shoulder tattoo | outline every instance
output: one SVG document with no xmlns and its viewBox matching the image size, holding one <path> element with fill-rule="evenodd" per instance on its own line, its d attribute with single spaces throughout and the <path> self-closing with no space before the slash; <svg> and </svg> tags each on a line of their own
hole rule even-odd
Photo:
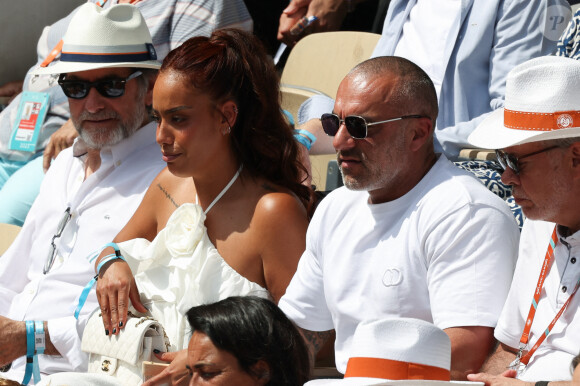
<svg viewBox="0 0 580 386">
<path fill-rule="evenodd" d="M 179 205 L 175 202 L 171 196 L 166 190 L 159 182 L 157 185 L 159 189 L 163 192 L 168 200 L 177 208 Z"/>
</svg>

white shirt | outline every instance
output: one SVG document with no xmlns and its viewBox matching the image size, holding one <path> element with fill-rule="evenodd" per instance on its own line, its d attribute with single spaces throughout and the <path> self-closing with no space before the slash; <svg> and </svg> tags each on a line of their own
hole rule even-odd
<svg viewBox="0 0 580 386">
<path fill-rule="evenodd" d="M 93 264 L 86 259 L 106 243 L 111 241 L 133 215 L 150 183 L 165 165 L 161 157 L 159 147 L 155 142 L 155 123 L 150 123 L 125 140 L 112 147 L 101 150 L 101 167 L 84 181 L 84 157 L 74 157 L 73 153 L 82 153 L 83 143 L 78 139 L 73 147 L 65 150 L 58 156 L 49 170 L 42 184 L 40 193 L 32 207 L 21 231 L 11 246 L 0 259 L 0 315 L 16 320 L 47 320 L 51 341 L 63 357 L 39 355 L 40 373 L 52 373 L 62 371 L 86 371 L 87 357 L 80 349 L 80 340 L 88 314 L 98 305 L 94 291 L 89 295 L 78 322 L 73 315 L 75 302 L 83 288 L 95 274 Z M 60 238 L 54 239 L 58 250 L 58 257 L 49 273 L 44 276 L 43 269 L 51 241 L 65 210 L 70 205 L 72 215 Z M 21 357 L 13 362 L 11 371 L 1 375 L 22 382 L 26 358 Z"/>
<path fill-rule="evenodd" d="M 529 311 L 547 249 L 555 224 L 542 221 L 534 221 L 527 219 L 523 226 L 518 260 L 511 288 L 494 335 L 498 340 L 511 347 L 517 349 Z M 544 381 L 572 380 L 570 368 L 572 359 L 580 352 L 580 294 L 577 293 L 554 326 L 550 333 L 531 358 L 525 370 L 519 379 L 526 381 Z M 571 294 L 580 275 L 580 231 L 563 239 L 559 232 L 559 240 L 554 251 L 555 259 L 546 278 L 531 329 L 528 348 L 532 347 L 543 333 Z"/>
<path fill-rule="evenodd" d="M 351 339 L 360 321 L 391 317 L 412 317 L 432 322 L 442 329 L 460 326 L 495 326 L 508 292 L 515 263 L 519 232 L 512 215 L 505 202 L 486 189 L 476 178 L 457 168 L 442 155 L 427 175 L 408 193 L 393 201 L 374 205 L 368 204 L 368 193 L 340 188 L 328 195 L 319 205 L 308 228 L 306 250 L 300 260 L 297 271 L 278 306 L 300 327 L 312 331 L 336 330 L 336 364 L 339 371 L 344 373 L 349 356 Z"/>
<path fill-rule="evenodd" d="M 433 82 L 439 99 L 442 84 L 449 59 L 446 50 L 449 44 L 448 40 L 454 41 L 456 37 L 456 31 L 459 27 L 461 12 L 461 0 L 418 0 L 411 10 L 408 17 L 403 26 L 400 38 L 396 45 L 394 55 L 406 58 L 415 63 L 427 73 Z"/>
</svg>

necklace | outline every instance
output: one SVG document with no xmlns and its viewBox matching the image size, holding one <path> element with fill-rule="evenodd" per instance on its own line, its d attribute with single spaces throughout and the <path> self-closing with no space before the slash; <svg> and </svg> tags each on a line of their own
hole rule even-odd
<svg viewBox="0 0 580 386">
<path fill-rule="evenodd" d="M 237 179 L 239 177 L 240 173 L 243 168 L 243 163 L 229 182 L 222 190 L 214 199 L 210 204 L 204 211 L 204 214 L 208 215 L 207 214 L 211 209 L 222 197 L 229 189 Z M 196 204 L 199 204 L 197 193 L 196 195 Z"/>
</svg>

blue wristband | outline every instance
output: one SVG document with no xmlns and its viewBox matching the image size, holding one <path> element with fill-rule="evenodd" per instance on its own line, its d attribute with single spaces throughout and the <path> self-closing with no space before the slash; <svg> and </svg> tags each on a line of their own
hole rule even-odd
<svg viewBox="0 0 580 386">
<path fill-rule="evenodd" d="M 316 137 L 311 133 L 306 130 L 300 129 L 295 129 L 294 132 L 294 137 L 296 141 L 300 143 L 306 147 L 309 152 L 312 146 L 316 141 Z"/>
<path fill-rule="evenodd" d="M 119 259 L 125 261 L 127 261 L 119 254 L 118 256 L 115 252 L 115 254 L 110 254 L 102 258 L 97 267 L 97 271 L 96 274 L 99 275 L 100 271 L 104 265 L 113 260 L 115 260 Z"/>
<path fill-rule="evenodd" d="M 107 247 L 112 247 L 117 255 L 120 256 L 120 250 L 117 244 L 113 242 L 110 242 L 106 244 L 105 245 L 102 250 L 103 250 Z"/>
<path fill-rule="evenodd" d="M 34 321 L 25 321 L 26 329 L 26 343 L 27 347 L 26 360 L 25 374 L 21 385 L 27 385 L 32 377 L 33 372 L 34 354 L 35 345 L 34 341 L 35 337 L 34 330 Z"/>
<path fill-rule="evenodd" d="M 97 267 L 96 274 L 83 289 L 79 298 L 78 304 L 74 312 L 74 316 L 77 320 L 91 290 L 98 279 L 99 273 L 103 266 L 109 262 L 118 259 L 126 261 L 121 254 L 117 244 L 113 243 L 109 243 L 104 246 L 103 250 L 107 247 L 111 247 L 115 249 L 115 253 L 104 256 L 99 263 Z"/>
</svg>

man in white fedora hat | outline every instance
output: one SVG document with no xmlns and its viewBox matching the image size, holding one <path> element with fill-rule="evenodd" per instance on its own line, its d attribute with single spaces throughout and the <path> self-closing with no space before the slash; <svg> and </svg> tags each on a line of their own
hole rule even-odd
<svg viewBox="0 0 580 386">
<path fill-rule="evenodd" d="M 15 224 L 21 226 L 31 205 L 38 193 L 46 169 L 61 150 L 70 147 L 78 134 L 70 121 L 70 112 L 67 99 L 53 77 L 33 75 L 32 71 L 39 65 L 45 65 L 56 59 L 60 55 L 59 45 L 71 19 L 78 9 L 50 26 L 45 27 L 38 43 L 38 62 L 28 72 L 24 81 L 19 83 L 23 93 L 18 94 L 8 85 L 0 85 L 0 96 L 10 96 L 15 98 L 0 114 L 0 222 Z M 121 3 L 130 3 L 138 7 L 147 23 L 159 62 L 172 50 L 191 37 L 200 35 L 209 36 L 213 30 L 228 27 L 252 31 L 252 20 L 243 0 L 89 0 L 88 2 L 99 4 L 105 9 Z M 26 143 L 26 148 L 22 147 L 13 139 L 17 132 L 14 127 L 18 120 L 18 110 L 25 92 L 38 92 L 48 96 L 47 112 L 44 121 L 38 124 L 39 128 L 38 137 Z M 17 46 L 23 43 L 14 41 L 2 44 Z M 12 22 L 16 25 L 19 19 L 17 15 Z"/>
<path fill-rule="evenodd" d="M 15 241 L 0 259 L 0 366 L 11 365 L 10 370 L 0 376 L 26 384 L 37 381 L 40 375 L 64 371 L 85 371 L 88 356 L 80 350 L 80 341 L 88 313 L 98 305 L 95 295 L 90 294 L 78 320 L 73 316 L 75 302 L 83 288 L 94 275 L 94 266 L 88 259 L 95 250 L 112 239 L 130 218 L 138 206 L 149 184 L 164 166 L 155 139 L 156 124 L 150 121 L 148 107 L 152 102 L 152 90 L 159 63 L 144 19 L 136 7 L 124 3 L 104 10 L 91 2 L 81 6 L 72 19 L 64 37 L 60 60 L 37 72 L 58 75 L 58 82 L 69 100 L 72 121 L 80 135 L 72 147 L 62 152 L 51 167 L 21 231 Z"/>
<path fill-rule="evenodd" d="M 337 369 L 344 374 L 355 328 L 364 320 L 391 317 L 412 317 L 432 322 L 450 336 L 452 351 L 452 379 L 465 379 L 468 372 L 479 369 L 494 344 L 493 331 L 508 291 L 515 262 L 519 232 L 507 205 L 471 175 L 458 169 L 445 156 L 434 153 L 433 130 L 438 111 L 435 89 L 427 74 L 412 62 L 399 57 L 378 57 L 364 62 L 353 69 L 340 84 L 333 113 L 324 114 L 321 119 L 325 131 L 332 136 L 345 186 L 330 193 L 319 205 L 308 228 L 306 250 L 300 260 L 297 271 L 279 305 L 303 331 L 312 349 L 316 351 L 335 329 L 336 335 L 335 351 Z"/>
<path fill-rule="evenodd" d="M 448 335 L 443 331 L 431 323 L 422 320 L 410 318 L 397 318 L 393 319 L 370 320 L 361 322 L 357 327 L 352 339 L 351 349 L 345 373 L 344 379 L 320 379 L 311 381 L 305 384 L 311 386 L 334 385 L 338 386 L 387 385 L 414 386 L 483 386 L 483 383 L 462 381 L 451 381 L 450 367 L 451 363 L 451 343 Z"/>
<path fill-rule="evenodd" d="M 522 230 L 517 264 L 511 288 L 495 332 L 500 344 L 483 369 L 487 374 L 472 375 L 469 379 L 495 383 L 523 383 L 506 377 L 513 377 L 542 386 L 549 382 L 571 380 L 570 363 L 580 350 L 580 297 L 576 294 L 580 280 L 580 184 L 580 62 L 571 58 L 549 56 L 528 61 L 514 68 L 508 75 L 505 108 L 492 114 L 468 138 L 473 145 L 496 150 L 498 160 L 504 169 L 502 180 L 513 187 L 513 195 L 527 217 Z"/>
</svg>

